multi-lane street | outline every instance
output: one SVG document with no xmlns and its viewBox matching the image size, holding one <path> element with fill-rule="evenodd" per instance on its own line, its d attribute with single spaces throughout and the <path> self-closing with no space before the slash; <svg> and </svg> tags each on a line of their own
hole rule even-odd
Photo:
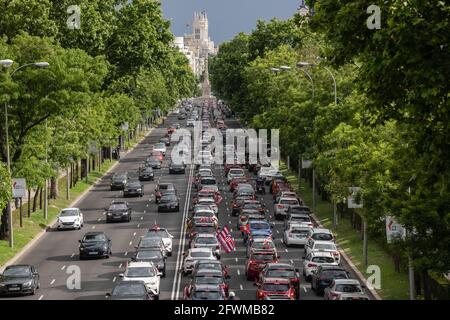
<svg viewBox="0 0 450 320">
<path fill-rule="evenodd" d="M 168 230 L 173 236 L 173 255 L 166 259 L 166 277 L 161 278 L 160 291 L 160 299 L 182 299 L 184 288 L 190 278 L 180 272 L 183 260 L 183 253 L 187 250 L 188 244 L 185 221 L 192 208 L 192 199 L 197 193 L 193 187 L 194 165 L 188 165 L 185 174 L 169 174 L 169 162 L 172 145 L 168 149 L 161 169 L 154 169 L 155 179 L 144 183 L 144 197 L 127 198 L 132 208 L 132 222 L 118 223 L 106 223 L 105 210 L 113 200 L 123 199 L 122 191 L 110 191 L 110 180 L 114 173 L 137 171 L 150 154 L 154 144 L 167 134 L 167 128 L 176 123 L 185 126 L 185 120 L 178 120 L 176 114 L 170 114 L 162 125 L 154 129 L 134 149 L 121 159 L 117 166 L 100 180 L 76 205 L 84 213 L 84 226 L 81 230 L 59 231 L 53 228 L 16 263 L 33 265 L 38 269 L 40 276 L 40 288 L 35 295 L 11 299 L 37 299 L 41 300 L 56 299 L 105 299 L 105 295 L 121 280 L 119 274 L 123 273 L 126 265 L 135 251 L 135 247 L 147 230 L 156 224 Z M 236 246 L 234 251 L 227 254 L 222 250 L 221 262 L 229 268 L 229 288 L 242 300 L 256 300 L 256 289 L 253 281 L 246 280 L 245 269 L 247 259 L 246 250 L 241 233 L 236 227 L 238 218 L 231 215 L 231 202 L 232 198 L 222 165 L 214 165 L 214 173 L 223 201 L 219 204 L 218 218 L 220 226 L 228 226 L 232 231 Z M 279 261 L 289 263 L 302 270 L 303 248 L 286 247 L 282 241 L 283 222 L 274 220 L 274 202 L 271 194 L 257 196 L 267 210 L 266 217 L 275 224 L 273 230 L 273 237 L 280 257 Z M 78 254 L 78 241 L 88 231 L 104 231 L 112 241 L 112 256 L 108 259 L 80 260 Z M 154 197 L 154 190 L 157 183 L 171 182 L 176 186 L 180 200 L 180 212 L 158 213 Z M 299 300 L 320 299 L 311 289 L 311 284 L 301 277 Z M 81 269 L 81 288 L 70 288 L 73 273 L 77 266 Z M 224 120 L 228 128 L 239 128 L 239 123 L 232 118 Z M 252 181 L 255 175 L 246 171 L 248 178 Z"/>
</svg>

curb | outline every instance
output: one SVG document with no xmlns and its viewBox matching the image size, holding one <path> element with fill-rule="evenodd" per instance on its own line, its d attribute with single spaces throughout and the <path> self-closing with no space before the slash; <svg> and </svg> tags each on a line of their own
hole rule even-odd
<svg viewBox="0 0 450 320">
<path fill-rule="evenodd" d="M 356 275 L 359 281 L 364 284 L 367 284 L 367 280 L 364 276 L 354 264 L 348 256 L 342 249 L 338 248 L 338 250 L 341 256 L 353 271 Z M 366 285 L 366 289 L 374 300 L 383 300 L 380 296 L 375 290 L 370 288 Z M 320 227 L 323 227 L 320 222 L 318 218 L 316 217 L 314 213 L 312 213 L 311 216 L 316 224 Z"/>
<path fill-rule="evenodd" d="M 24 255 L 30 251 L 41 239 L 56 223 L 57 219 L 55 218 L 41 231 L 32 239 L 15 255 L 9 260 L 4 263 L 0 268 L 0 272 L 3 272 L 6 267 L 13 264 L 17 261 Z M 96 179 L 93 184 L 75 199 L 70 203 L 68 207 L 73 207 L 85 198 L 88 193 L 107 175 L 111 173 L 116 166 L 120 163 L 120 160 L 113 165 L 100 177 Z M 151 128 L 135 145 L 134 147 L 124 152 L 123 156 L 125 156 L 132 151 L 152 132 L 154 128 Z"/>
</svg>

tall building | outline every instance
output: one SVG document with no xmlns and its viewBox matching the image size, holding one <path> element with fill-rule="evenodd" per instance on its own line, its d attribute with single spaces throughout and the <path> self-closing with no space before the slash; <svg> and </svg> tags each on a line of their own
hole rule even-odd
<svg viewBox="0 0 450 320">
<path fill-rule="evenodd" d="M 305 2 L 305 0 L 301 0 L 300 5 L 298 9 L 300 17 L 301 16 L 308 16 L 310 13 L 310 11 L 308 7 Z"/>
<path fill-rule="evenodd" d="M 205 71 L 207 66 L 206 62 L 209 56 L 217 54 L 217 49 L 209 36 L 209 24 L 207 15 L 205 11 L 200 12 L 202 13 L 194 13 L 194 18 L 191 25 L 192 29 L 192 34 L 185 34 L 184 37 L 177 37 L 177 42 L 181 44 L 181 38 L 183 38 L 183 49 L 181 49 L 181 45 L 178 45 L 183 52 L 187 55 L 191 55 L 194 61 L 191 63 L 194 73 L 198 76 L 202 75 Z"/>
</svg>

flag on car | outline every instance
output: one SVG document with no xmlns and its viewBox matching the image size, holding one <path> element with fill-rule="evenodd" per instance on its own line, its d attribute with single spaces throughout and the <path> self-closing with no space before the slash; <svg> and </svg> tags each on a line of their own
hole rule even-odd
<svg viewBox="0 0 450 320">
<path fill-rule="evenodd" d="M 216 192 L 214 196 L 214 200 L 216 204 L 217 205 L 218 205 L 222 202 L 223 198 L 221 197 L 220 193 Z"/>
<path fill-rule="evenodd" d="M 222 247 L 225 251 L 227 253 L 229 253 L 234 250 L 235 244 L 234 245 L 234 240 L 227 226 L 224 226 L 220 232 L 218 232 L 217 237 Z"/>
</svg>

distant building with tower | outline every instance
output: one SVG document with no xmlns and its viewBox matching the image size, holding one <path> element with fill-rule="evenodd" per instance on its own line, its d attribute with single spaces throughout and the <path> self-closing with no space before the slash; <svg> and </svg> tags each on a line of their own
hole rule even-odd
<svg viewBox="0 0 450 320">
<path fill-rule="evenodd" d="M 205 11 L 200 12 L 202 13 L 194 13 L 194 18 L 191 25 L 192 29 L 192 34 L 186 34 L 182 37 L 176 37 L 174 45 L 180 48 L 180 51 L 184 53 L 189 60 L 191 68 L 198 77 L 205 72 L 207 65 L 207 60 L 210 55 L 214 55 L 217 53 L 217 49 L 209 36 L 209 24 L 207 15 Z"/>
</svg>

